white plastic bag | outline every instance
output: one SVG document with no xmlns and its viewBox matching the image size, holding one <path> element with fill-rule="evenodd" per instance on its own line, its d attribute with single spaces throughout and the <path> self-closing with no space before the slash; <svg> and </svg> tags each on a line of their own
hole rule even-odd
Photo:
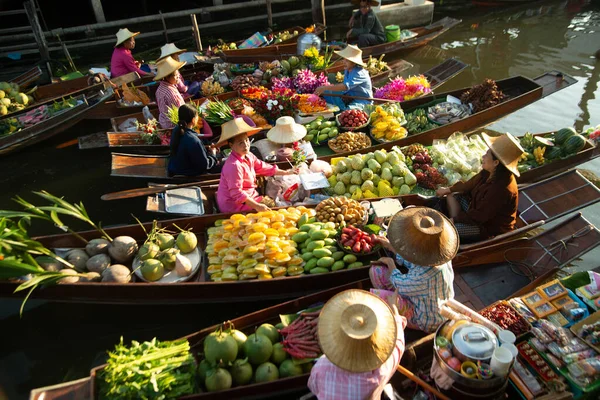
<svg viewBox="0 0 600 400">
<path fill-rule="evenodd" d="M 138 131 L 137 122 L 139 121 L 135 118 L 128 118 L 118 126 L 119 131 L 122 132 L 133 132 Z"/>
</svg>

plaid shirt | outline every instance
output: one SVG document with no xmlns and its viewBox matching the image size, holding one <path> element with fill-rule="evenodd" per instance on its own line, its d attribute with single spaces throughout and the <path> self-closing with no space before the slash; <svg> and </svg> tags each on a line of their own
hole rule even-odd
<svg viewBox="0 0 600 400">
<path fill-rule="evenodd" d="M 159 111 L 159 123 L 163 129 L 171 129 L 176 126 L 168 119 L 168 111 L 169 107 L 175 106 L 177 109 L 185 103 L 183 98 L 176 87 L 176 86 L 169 83 L 163 80 L 162 79 L 156 92 L 156 100 Z"/>
<path fill-rule="evenodd" d="M 326 356 L 321 356 L 311 371 L 308 386 L 312 393 L 320 400 L 355 400 L 380 399 L 384 387 L 394 374 L 403 354 L 405 346 L 404 339 L 404 329 L 406 325 L 406 319 L 401 316 L 395 316 L 398 332 L 395 349 L 390 357 L 382 366 L 375 370 L 361 373 L 354 373 L 341 369 L 329 361 Z"/>
<path fill-rule="evenodd" d="M 454 290 L 453 286 L 454 276 L 451 260 L 443 265 L 428 267 L 415 265 L 403 259 L 398 255 L 396 255 L 396 261 L 399 265 L 403 265 L 409 269 L 408 274 L 402 274 L 398 269 L 394 270 L 390 276 L 390 280 L 395 288 L 399 288 L 399 294 L 408 299 L 414 304 L 414 312 L 410 322 L 426 332 L 433 332 L 444 320 L 439 311 L 439 302 L 454 298 Z"/>
</svg>

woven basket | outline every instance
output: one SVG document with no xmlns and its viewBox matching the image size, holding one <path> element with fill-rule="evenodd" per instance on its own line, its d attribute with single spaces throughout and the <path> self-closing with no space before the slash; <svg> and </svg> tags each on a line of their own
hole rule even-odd
<svg viewBox="0 0 600 400">
<path fill-rule="evenodd" d="M 362 148 L 363 149 L 356 149 L 350 151 L 359 150 L 365 149 L 372 146 L 372 142 L 370 136 L 362 132 L 352 132 L 358 134 L 363 135 L 367 138 L 368 142 L 368 144 L 367 146 Z M 330 141 L 328 144 L 328 145 L 331 150 L 336 153 L 343 153 L 347 152 L 347 150 L 337 149 L 333 147 L 332 146 Z"/>
<path fill-rule="evenodd" d="M 365 128 L 370 124 L 371 120 L 370 116 L 367 121 L 364 125 L 357 127 L 343 127 L 340 122 L 339 119 L 339 115 L 341 114 L 337 114 L 335 118 L 338 128 L 339 131 L 359 131 Z"/>
</svg>

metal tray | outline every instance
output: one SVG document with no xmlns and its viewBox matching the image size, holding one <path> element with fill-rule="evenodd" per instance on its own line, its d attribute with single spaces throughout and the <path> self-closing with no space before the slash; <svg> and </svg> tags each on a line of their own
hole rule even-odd
<svg viewBox="0 0 600 400">
<path fill-rule="evenodd" d="M 165 193 L 165 211 L 169 213 L 195 215 L 203 215 L 205 212 L 202 197 L 202 190 L 198 187 L 191 187 L 187 188 L 183 188 L 168 190 Z"/>
</svg>

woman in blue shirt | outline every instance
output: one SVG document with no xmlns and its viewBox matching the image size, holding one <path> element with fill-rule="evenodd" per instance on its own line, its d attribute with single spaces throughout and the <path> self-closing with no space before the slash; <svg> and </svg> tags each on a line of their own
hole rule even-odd
<svg viewBox="0 0 600 400">
<path fill-rule="evenodd" d="M 357 99 L 350 99 L 347 101 L 340 97 L 327 96 L 328 93 L 367 98 L 372 98 L 373 94 L 371 78 L 362 59 L 362 51 L 357 47 L 353 45 L 349 45 L 343 50 L 334 52 L 344 59 L 344 79 L 342 83 L 326 86 L 321 86 L 316 89 L 314 93 L 318 95 L 324 94 L 324 99 L 330 104 L 338 106 L 340 110 L 362 108 L 367 104 L 371 104 L 371 100 Z"/>
<path fill-rule="evenodd" d="M 170 142 L 170 157 L 168 167 L 168 171 L 169 175 L 177 175 L 194 176 L 209 173 L 216 173 L 220 172 L 221 166 L 216 157 L 216 147 L 210 146 L 210 155 L 197 134 L 192 128 L 196 126 L 200 119 L 196 108 L 188 104 L 183 104 L 178 111 L 179 120 L 178 125 L 173 130 Z"/>
</svg>

